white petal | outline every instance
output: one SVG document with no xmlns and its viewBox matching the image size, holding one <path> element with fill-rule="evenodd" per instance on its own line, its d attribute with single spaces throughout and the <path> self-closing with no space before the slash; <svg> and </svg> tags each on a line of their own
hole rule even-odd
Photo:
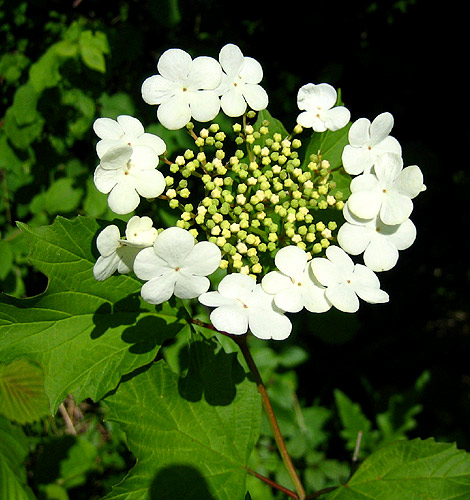
<svg viewBox="0 0 470 500">
<path fill-rule="evenodd" d="M 99 252 L 101 256 L 105 257 L 109 256 L 115 252 L 119 245 L 120 233 L 119 228 L 115 225 L 109 225 L 100 232 L 97 237 L 96 241 L 96 245 Z"/>
<path fill-rule="evenodd" d="M 183 96 L 182 94 L 178 94 L 158 106 L 157 113 L 158 119 L 164 127 L 170 130 L 177 130 L 183 128 L 191 119 L 191 110 L 188 101 L 187 96 Z"/>
<path fill-rule="evenodd" d="M 396 230 L 396 231 L 389 235 L 388 238 L 396 247 L 399 250 L 404 250 L 410 247 L 414 242 L 416 238 L 417 232 L 416 227 L 410 219 L 406 219 Z"/>
<path fill-rule="evenodd" d="M 145 198 L 156 198 L 162 194 L 166 187 L 165 179 L 162 173 L 157 170 L 144 170 L 137 173 L 132 173 L 132 176 L 135 188 L 140 195 Z"/>
<path fill-rule="evenodd" d="M 371 240 L 370 230 L 367 226 L 345 223 L 340 228 L 337 235 L 337 239 L 340 246 L 348 253 L 352 255 L 358 255 L 364 252 Z"/>
<path fill-rule="evenodd" d="M 204 305 L 211 307 L 227 306 L 231 306 L 235 304 L 241 304 L 237 299 L 231 298 L 226 297 L 222 295 L 217 291 L 211 291 L 201 294 L 198 298 L 199 302 Z"/>
<path fill-rule="evenodd" d="M 144 80 L 141 89 L 141 94 L 144 101 L 148 104 L 157 105 L 167 101 L 173 97 L 182 86 L 168 80 L 160 75 L 154 75 Z"/>
<path fill-rule="evenodd" d="M 122 182 L 118 182 L 112 189 L 108 196 L 108 204 L 111 210 L 117 214 L 121 214 L 122 215 L 131 213 L 136 209 L 140 202 L 140 198 L 133 186 L 128 183 Z"/>
<path fill-rule="evenodd" d="M 299 276 L 304 272 L 308 258 L 305 251 L 295 245 L 290 245 L 280 249 L 276 254 L 275 259 L 275 265 L 280 271 L 288 276 L 295 278 Z"/>
<path fill-rule="evenodd" d="M 192 63 L 192 59 L 190 55 L 182 49 L 173 48 L 165 51 L 160 57 L 157 66 L 158 71 L 164 78 L 173 82 L 179 82 L 186 79 L 191 71 Z"/>
<path fill-rule="evenodd" d="M 200 122 L 206 122 L 214 119 L 220 110 L 220 99 L 216 92 L 208 90 L 209 91 L 201 90 L 203 91 L 192 92 L 188 92 L 189 105 L 191 110 L 191 114 L 194 119 Z"/>
<path fill-rule="evenodd" d="M 218 286 L 218 290 L 223 296 L 234 299 L 247 298 L 254 289 L 256 285 L 256 281 L 251 276 L 238 273 L 233 273 L 225 276 L 220 282 Z"/>
<path fill-rule="evenodd" d="M 419 167 L 415 165 L 409 166 L 404 169 L 400 173 L 396 179 L 394 186 L 399 192 L 413 199 L 423 190 L 424 183 L 423 182 L 423 175 Z"/>
<path fill-rule="evenodd" d="M 378 214 L 382 205 L 383 195 L 377 191 L 360 191 L 352 193 L 348 199 L 348 205 L 349 209 L 353 214 L 362 219 L 374 219 Z"/>
<path fill-rule="evenodd" d="M 106 257 L 100 256 L 97 260 L 93 268 L 93 274 L 96 280 L 103 281 L 108 278 L 116 271 L 118 266 L 119 258 L 114 252 L 113 254 Z"/>
<path fill-rule="evenodd" d="M 212 324 L 217 330 L 228 333 L 238 335 L 246 333 L 248 329 L 248 315 L 247 310 L 243 309 L 243 306 L 239 303 L 234 303 L 229 306 L 229 305 L 218 307 L 210 314 L 210 319 Z"/>
<path fill-rule="evenodd" d="M 149 147 L 154 150 L 157 155 L 162 155 L 166 150 L 166 145 L 164 141 L 159 137 L 153 134 L 147 133 L 143 133 L 139 138 L 139 144 Z"/>
<path fill-rule="evenodd" d="M 225 93 L 221 96 L 220 104 L 223 111 L 227 116 L 234 117 L 242 116 L 245 112 L 247 107 L 247 103 L 241 92 L 236 89 L 232 88 Z"/>
<path fill-rule="evenodd" d="M 348 173 L 352 175 L 356 175 L 360 174 L 365 171 L 368 173 L 372 165 L 371 155 L 369 150 L 365 148 L 359 147 L 354 147 L 350 145 L 346 145 L 343 150 L 342 157 L 342 162 L 345 169 Z"/>
<path fill-rule="evenodd" d="M 365 251 L 363 256 L 365 265 L 370 269 L 376 272 L 383 272 L 392 269 L 397 263 L 399 254 L 397 248 L 386 238 L 377 238 L 372 241 Z"/>
<path fill-rule="evenodd" d="M 180 268 L 185 265 L 185 261 L 193 249 L 195 244 L 195 240 L 192 234 L 184 229 L 177 227 L 170 227 L 161 232 L 155 242 L 153 247 L 156 255 L 166 262 L 167 262 L 169 267 L 176 268 Z"/>
<path fill-rule="evenodd" d="M 370 132 L 371 140 L 372 144 L 376 144 L 386 138 L 390 133 L 392 129 L 394 124 L 394 120 L 392 114 L 388 112 L 385 112 L 378 115 L 373 121 L 370 127 Z"/>
<path fill-rule="evenodd" d="M 243 87 L 243 95 L 251 109 L 258 111 L 266 109 L 268 105 L 269 101 L 268 96 L 265 90 L 259 85 L 245 84 Z"/>
<path fill-rule="evenodd" d="M 123 134 L 123 131 L 117 121 L 112 119 L 103 117 L 95 120 L 93 124 L 93 129 L 97 136 L 101 139 L 106 139 L 117 140 L 121 138 Z"/>
<path fill-rule="evenodd" d="M 104 154 L 100 161 L 100 165 L 103 169 L 110 170 L 118 170 L 123 168 L 127 163 L 131 157 L 133 153 L 133 147 L 127 146 L 119 146 L 111 149 Z"/>
<path fill-rule="evenodd" d="M 196 298 L 203 293 L 207 292 L 210 286 L 210 280 L 204 276 L 197 276 L 190 273 L 183 269 L 182 269 L 176 273 L 177 276 L 174 291 L 175 296 L 182 299 L 189 299 Z"/>
<path fill-rule="evenodd" d="M 130 136 L 136 138 L 143 134 L 145 131 L 143 126 L 141 122 L 137 118 L 127 115 L 121 115 L 117 117 L 117 121 L 125 134 Z"/>
<path fill-rule="evenodd" d="M 289 288 L 292 284 L 291 279 L 286 275 L 278 271 L 271 271 L 264 276 L 261 283 L 264 290 L 268 293 L 273 295 L 279 292 L 284 289 Z"/>
<path fill-rule="evenodd" d="M 219 55 L 219 59 L 222 69 L 229 75 L 238 75 L 238 74 L 242 67 L 244 62 L 244 57 L 242 52 L 239 47 L 233 44 L 227 44 L 220 50 Z"/>
<path fill-rule="evenodd" d="M 188 83 L 191 90 L 212 90 L 218 87 L 221 81 L 222 75 L 222 69 L 218 61 L 211 57 L 203 56 L 199 56 L 193 60 L 188 78 Z"/>
<path fill-rule="evenodd" d="M 370 127 L 370 121 L 366 118 L 360 118 L 351 124 L 348 134 L 348 139 L 350 144 L 354 147 L 361 147 L 365 145 L 369 145 L 370 139 L 370 133 L 369 135 Z"/>
<path fill-rule="evenodd" d="M 120 138 L 118 139 L 103 139 L 99 141 L 96 145 L 96 150 L 98 158 L 102 158 L 104 154 L 110 150 L 111 149 L 120 146 L 122 146 L 122 139 Z"/>
<path fill-rule="evenodd" d="M 99 166 L 95 169 L 93 178 L 96 188 L 102 193 L 106 194 L 110 192 L 123 176 L 121 172 L 116 172 L 116 170 L 106 170 Z"/>
<path fill-rule="evenodd" d="M 356 294 L 350 285 L 344 283 L 342 284 L 338 284 L 328 288 L 325 292 L 327 299 L 331 302 L 334 307 L 343 312 L 350 313 L 356 312 L 359 308 L 359 300 Z"/>
<path fill-rule="evenodd" d="M 346 126 L 350 119 L 350 111 L 346 108 L 342 106 L 337 106 L 323 113 L 322 112 L 322 117 L 328 130 L 335 131 L 340 129 Z"/>
<path fill-rule="evenodd" d="M 383 199 L 380 211 L 380 217 L 383 222 L 388 225 L 395 225 L 403 223 L 407 219 L 408 219 L 413 209 L 413 203 L 409 197 L 404 196 L 397 192 L 389 191 Z"/>
<path fill-rule="evenodd" d="M 325 291 L 326 289 L 316 284 L 311 280 L 305 279 L 302 283 L 302 298 L 304 307 L 309 311 L 315 313 L 320 313 L 328 311 L 331 307 L 331 303 L 326 299 Z M 309 274 L 311 274 L 310 269 L 309 270 Z"/>
<path fill-rule="evenodd" d="M 335 266 L 341 272 L 343 276 L 348 276 L 352 272 L 354 268 L 354 264 L 352 260 L 346 252 L 338 246 L 334 245 L 330 245 L 325 252 L 326 256 Z"/>
<path fill-rule="evenodd" d="M 274 297 L 274 301 L 277 307 L 281 310 L 294 313 L 302 310 L 304 306 L 303 301 L 302 295 L 298 287 L 291 284 L 289 288 L 279 291 Z"/>
<path fill-rule="evenodd" d="M 262 81 L 263 76 L 263 72 L 261 64 L 253 58 L 249 57 L 244 58 L 243 66 L 241 70 L 240 75 L 247 84 L 257 84 Z"/>
<path fill-rule="evenodd" d="M 344 278 L 341 272 L 337 268 L 329 259 L 322 257 L 315 257 L 310 263 L 311 270 L 316 279 L 324 286 L 327 287 L 334 286 L 335 284 L 343 282 Z"/>
<path fill-rule="evenodd" d="M 197 243 L 192 249 L 190 253 L 185 259 L 183 267 L 185 271 L 194 275 L 207 276 L 211 274 L 217 270 L 220 264 L 221 258 L 221 252 L 218 246 L 211 242 L 206 241 L 202 241 Z"/>
<path fill-rule="evenodd" d="M 387 187 L 391 186 L 402 170 L 403 166 L 403 160 L 401 156 L 395 153 L 383 153 L 376 158 L 374 169 L 375 173 L 380 183 L 383 187 Z"/>
<path fill-rule="evenodd" d="M 171 272 L 150 280 L 143 285 L 141 289 L 141 297 L 147 302 L 151 304 L 160 304 L 168 300 L 173 295 L 176 278 L 176 273 Z"/>
<path fill-rule="evenodd" d="M 156 255 L 153 247 L 148 247 L 139 252 L 135 260 L 133 268 L 136 275 L 139 278 L 147 281 L 161 276 L 174 270 L 168 265 L 168 263 L 160 257 Z"/>
</svg>

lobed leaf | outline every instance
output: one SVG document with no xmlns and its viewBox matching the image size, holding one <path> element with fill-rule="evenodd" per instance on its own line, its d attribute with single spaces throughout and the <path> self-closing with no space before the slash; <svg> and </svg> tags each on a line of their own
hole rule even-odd
<svg viewBox="0 0 470 500">
<path fill-rule="evenodd" d="M 44 373 L 44 389 L 50 401 L 50 407 L 53 414 L 67 394 L 73 393 L 78 402 L 88 397 L 96 401 L 115 388 L 122 376 L 152 361 L 165 340 L 175 335 L 186 323 L 178 317 L 178 310 L 167 305 L 156 308 L 145 303 L 140 297 L 140 282 L 132 276 L 113 276 L 104 282 L 94 280 L 92 269 L 96 258 L 94 254 L 94 239 L 101 226 L 93 219 L 78 217 L 72 221 L 58 216 L 52 225 L 33 228 L 23 224 L 18 224 L 29 243 L 31 250 L 29 257 L 32 264 L 50 279 L 45 293 L 24 300 L 0 294 L 0 362 L 9 363 L 18 358 L 27 359 L 39 365 Z"/>
<path fill-rule="evenodd" d="M 215 352 L 210 344 L 198 343 L 197 347 L 192 349 L 191 364 L 186 378 L 181 378 L 170 370 L 167 364 L 162 360 L 121 384 L 116 392 L 103 400 L 108 408 L 108 419 L 118 423 L 126 435 L 128 445 L 138 462 L 121 484 L 117 485 L 105 499 L 147 500 L 155 498 L 162 500 L 173 500 L 177 498 L 188 500 L 244 500 L 246 491 L 246 466 L 259 432 L 261 412 L 260 399 L 255 384 L 249 380 L 236 360 L 236 353 L 228 354 L 221 350 Z"/>
<path fill-rule="evenodd" d="M 458 450 L 455 444 L 437 443 L 431 438 L 426 440 L 416 439 L 410 441 L 400 440 L 383 447 L 371 455 L 365 460 L 346 485 L 340 487 L 326 497 L 325 500 L 368 500 L 372 499 L 389 500 L 468 500 L 470 490 L 470 455 L 464 451 Z"/>
</svg>

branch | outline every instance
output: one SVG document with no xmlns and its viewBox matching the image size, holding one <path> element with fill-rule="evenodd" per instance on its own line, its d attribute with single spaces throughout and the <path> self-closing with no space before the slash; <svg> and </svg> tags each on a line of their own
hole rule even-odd
<svg viewBox="0 0 470 500">
<path fill-rule="evenodd" d="M 288 496 L 296 500 L 299 500 L 297 494 L 294 492 L 280 485 L 274 481 L 248 468 L 246 468 L 247 472 L 252 475 L 274 488 L 284 493 Z"/>
</svg>

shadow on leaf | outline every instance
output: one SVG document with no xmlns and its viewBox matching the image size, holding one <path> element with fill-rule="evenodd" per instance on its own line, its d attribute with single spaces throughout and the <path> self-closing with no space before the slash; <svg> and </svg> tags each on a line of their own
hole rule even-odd
<svg viewBox="0 0 470 500">
<path fill-rule="evenodd" d="M 184 465 L 173 465 L 160 470 L 151 483 L 148 493 L 149 500 L 173 500 L 177 499 L 192 500 L 215 500 L 215 498 L 211 493 L 205 480 L 198 470 L 190 466 Z"/>
<path fill-rule="evenodd" d="M 204 398 L 207 403 L 214 406 L 223 406 L 230 405 L 236 396 L 236 384 L 241 383 L 245 377 L 245 371 L 238 361 L 236 353 L 226 353 L 218 344 L 215 339 L 205 339 L 196 341 L 190 344 L 187 354 L 188 367 L 187 374 L 179 379 L 178 386 L 180 396 L 189 401 L 195 402 Z"/>
</svg>

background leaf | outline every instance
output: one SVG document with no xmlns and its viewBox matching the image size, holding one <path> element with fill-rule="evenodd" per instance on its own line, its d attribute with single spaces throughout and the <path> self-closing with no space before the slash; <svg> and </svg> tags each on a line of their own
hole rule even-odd
<svg viewBox="0 0 470 500">
<path fill-rule="evenodd" d="M 60 403 L 68 393 L 73 393 L 79 402 L 88 397 L 96 401 L 117 385 L 122 375 L 148 363 L 154 359 L 162 343 L 177 333 L 185 323 L 177 317 L 177 310 L 165 304 L 157 309 L 142 301 L 139 294 L 141 283 L 131 276 L 113 276 L 105 282 L 96 282 L 91 271 L 95 261 L 93 241 L 100 227 L 95 220 L 81 217 L 71 220 L 58 217 L 51 226 L 32 228 L 24 224 L 19 224 L 31 247 L 30 259 L 34 266 L 49 277 L 48 289 L 34 298 L 20 299 L 0 294 L 0 361 L 8 363 L 20 357 L 38 363 L 43 368 L 45 391 L 49 398 L 52 412 L 56 411 Z"/>
<path fill-rule="evenodd" d="M 383 447 L 366 459 L 346 485 L 339 488 L 325 498 L 329 500 L 362 500 L 379 498 L 383 500 L 459 500 L 465 500 L 469 497 L 470 485 L 470 456 L 464 451 L 458 450 L 454 444 L 442 443 L 437 443 L 432 439 L 423 440 L 415 439 L 410 441 L 400 440 Z"/>
</svg>

